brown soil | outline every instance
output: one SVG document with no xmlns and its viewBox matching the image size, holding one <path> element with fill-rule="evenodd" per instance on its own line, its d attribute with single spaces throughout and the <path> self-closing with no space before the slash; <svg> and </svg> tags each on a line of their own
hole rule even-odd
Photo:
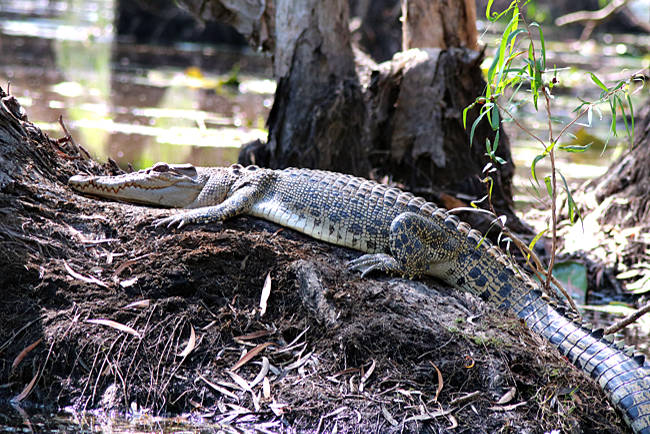
<svg viewBox="0 0 650 434">
<path fill-rule="evenodd" d="M 345 270 L 345 262 L 358 253 L 319 242 L 272 224 L 244 217 L 221 224 L 171 230 L 153 228 L 151 221 L 169 211 L 98 200 L 77 195 L 66 186 L 67 177 L 80 172 L 102 173 L 112 169 L 81 157 L 75 145 L 55 143 L 22 117 L 14 99 L 0 95 L 0 263 L 0 285 L 5 300 L 0 305 L 0 396 L 7 399 L 26 391 L 21 402 L 122 412 L 144 409 L 160 414 L 200 416 L 225 428 L 262 428 L 273 431 L 370 432 L 542 432 L 547 430 L 621 432 L 626 429 L 600 389 L 519 323 L 466 294 L 456 292 L 433 280 L 411 281 L 381 276 L 366 279 Z M 267 274 L 272 280 L 267 310 L 262 316 L 260 298 Z M 138 336 L 115 327 L 87 321 L 95 319 L 111 320 L 134 329 Z M 497 401 L 513 387 L 517 393 L 503 405 Z M 255 356 L 235 370 L 245 351 Z"/>
</svg>

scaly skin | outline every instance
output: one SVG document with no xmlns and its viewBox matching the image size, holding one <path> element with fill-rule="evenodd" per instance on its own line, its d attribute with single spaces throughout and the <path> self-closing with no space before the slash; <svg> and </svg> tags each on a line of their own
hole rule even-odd
<svg viewBox="0 0 650 434">
<path fill-rule="evenodd" d="M 320 240 L 362 251 L 366 254 L 350 262 L 349 267 L 366 273 L 376 270 L 413 277 L 424 274 L 437 277 L 451 285 L 471 292 L 503 309 L 512 311 L 534 331 L 547 339 L 575 365 L 596 380 L 621 412 L 634 432 L 650 434 L 650 367 L 641 356 L 630 356 L 602 337 L 602 330 L 593 331 L 568 319 L 543 299 L 536 283 L 518 269 L 500 249 L 481 237 L 480 233 L 444 210 L 409 193 L 364 179 L 332 172 L 304 169 L 273 170 L 235 165 L 227 168 L 197 168 L 159 163 L 150 169 L 119 176 L 73 176 L 68 183 L 80 192 L 121 200 L 168 207 L 195 208 L 157 221 L 155 225 L 180 226 L 191 223 L 217 222 L 242 214 L 254 216 L 291 228 Z"/>
</svg>

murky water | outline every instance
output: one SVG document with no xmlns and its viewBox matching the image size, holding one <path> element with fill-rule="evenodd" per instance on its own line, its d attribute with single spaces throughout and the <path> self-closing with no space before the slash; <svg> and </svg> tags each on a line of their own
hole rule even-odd
<svg viewBox="0 0 650 434">
<path fill-rule="evenodd" d="M 157 161 L 184 162 L 207 165 L 228 164 L 236 160 L 239 145 L 266 136 L 265 123 L 275 89 L 275 82 L 270 79 L 270 58 L 247 49 L 241 50 L 193 44 L 178 44 L 174 46 L 155 46 L 126 43 L 116 36 L 113 24 L 117 2 L 113 0 L 17 1 L 0 2 L 0 84 L 11 83 L 11 91 L 28 111 L 31 120 L 56 138 L 63 135 L 58 119 L 60 115 L 74 138 L 100 160 L 111 157 L 123 165 L 145 166 Z"/>
</svg>

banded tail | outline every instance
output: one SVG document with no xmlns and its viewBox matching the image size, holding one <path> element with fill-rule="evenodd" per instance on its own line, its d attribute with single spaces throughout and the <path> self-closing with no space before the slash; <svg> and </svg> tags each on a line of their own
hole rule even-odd
<svg viewBox="0 0 650 434">
<path fill-rule="evenodd" d="M 636 356 L 629 355 L 604 338 L 602 330 L 591 330 L 579 325 L 568 319 L 549 304 L 537 289 L 527 292 L 511 306 L 519 318 L 523 319 L 532 330 L 544 337 L 560 351 L 573 364 L 596 380 L 614 404 L 622 413 L 626 421 L 635 433 L 650 434 L 650 366 L 642 355 Z"/>
</svg>

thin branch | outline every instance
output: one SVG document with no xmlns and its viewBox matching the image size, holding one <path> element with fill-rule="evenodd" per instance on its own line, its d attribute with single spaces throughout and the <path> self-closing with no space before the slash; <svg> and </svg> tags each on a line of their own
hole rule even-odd
<svg viewBox="0 0 650 434">
<path fill-rule="evenodd" d="M 604 334 L 607 335 L 615 333 L 626 327 L 630 324 L 634 322 L 642 316 L 649 312 L 650 312 L 650 302 L 644 306 L 633 313 L 618 321 L 612 325 L 605 329 Z"/>
<path fill-rule="evenodd" d="M 516 125 L 534 139 L 540 142 L 544 147 L 546 150 L 546 145 L 544 141 L 528 129 L 522 124 L 504 107 L 497 101 L 495 99 L 494 103 L 496 103 L 499 109 L 503 110 L 515 123 Z"/>
<path fill-rule="evenodd" d="M 549 140 L 551 148 L 550 152 L 551 172 L 551 211 L 552 245 L 548 268 L 548 275 L 552 275 L 553 266 L 554 268 L 557 246 L 557 186 L 555 160 L 555 150 L 552 127 L 552 121 L 550 107 L 550 98 L 548 94 L 546 86 L 542 84 L 542 92 L 545 99 L 549 128 Z M 546 279 L 545 286 L 547 292 L 550 291 L 550 279 Z"/>
<path fill-rule="evenodd" d="M 583 10 L 564 15 L 555 19 L 555 24 L 558 26 L 562 26 L 579 22 L 589 21 L 599 23 L 609 18 L 614 13 L 624 6 L 630 0 L 613 0 L 613 1 L 601 9 L 594 11 L 587 11 Z"/>
</svg>

